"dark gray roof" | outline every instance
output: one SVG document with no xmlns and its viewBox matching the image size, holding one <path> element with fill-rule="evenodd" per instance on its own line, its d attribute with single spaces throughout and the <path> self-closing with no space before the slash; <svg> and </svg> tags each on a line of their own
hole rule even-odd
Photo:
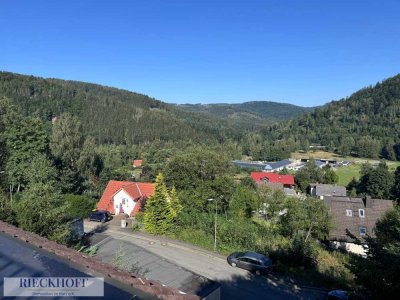
<svg viewBox="0 0 400 300">
<path fill-rule="evenodd" d="M 266 166 L 266 164 L 260 163 L 258 162 L 244 161 L 235 160 L 231 162 L 238 166 L 242 168 L 251 168 L 255 169 L 264 170 Z"/>
<path fill-rule="evenodd" d="M 309 186 L 315 187 L 315 195 L 318 196 L 343 196 L 343 197 L 347 195 L 346 190 L 347 189 L 343 186 L 336 185 L 332 184 L 312 184 Z"/>
<path fill-rule="evenodd" d="M 369 235 L 374 236 L 373 230 L 378 219 L 389 209 L 393 207 L 393 201 L 389 200 L 375 199 L 370 199 L 343 197 L 336 197 L 328 196 L 323 199 L 329 209 L 329 213 L 333 220 L 335 228 L 330 232 L 329 237 L 330 240 L 345 241 L 352 241 L 346 234 L 346 228 L 352 234 L 359 238 L 362 238 L 358 230 L 362 227 L 366 228 L 366 233 Z M 360 216 L 359 210 L 364 209 L 364 217 Z M 347 216 L 347 210 L 351 211 L 351 216 Z"/>
</svg>

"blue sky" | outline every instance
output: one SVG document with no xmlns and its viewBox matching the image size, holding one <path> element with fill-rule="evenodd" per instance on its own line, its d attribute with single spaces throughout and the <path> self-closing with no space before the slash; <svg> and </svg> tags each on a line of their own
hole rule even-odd
<svg viewBox="0 0 400 300">
<path fill-rule="evenodd" d="M 0 70 L 50 77 L 92 82 L 132 90 L 170 103 L 188 103 L 241 102 L 255 100 L 266 100 L 291 103 L 303 106 L 314 106 L 347 96 L 359 89 L 400 73 L 400 1 L 395 0 L 375 1 L 363 0 L 357 1 L 287 0 L 265 1 L 182 0 L 80 1 L 0 0 Z"/>
</svg>

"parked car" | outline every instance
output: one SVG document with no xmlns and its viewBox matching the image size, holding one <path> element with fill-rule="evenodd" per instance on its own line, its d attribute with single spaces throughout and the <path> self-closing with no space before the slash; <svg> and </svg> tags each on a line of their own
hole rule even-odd
<svg viewBox="0 0 400 300">
<path fill-rule="evenodd" d="M 238 267 L 249 271 L 254 272 L 258 275 L 269 273 L 272 269 L 272 260 L 268 257 L 264 255 L 254 252 L 236 252 L 231 254 L 227 258 L 227 260 L 230 265 L 234 267 Z"/>
<path fill-rule="evenodd" d="M 92 212 L 89 217 L 89 220 L 92 221 L 98 221 L 103 223 L 106 222 L 111 219 L 111 216 L 109 212 L 107 211 L 98 210 L 93 212 Z"/>
</svg>

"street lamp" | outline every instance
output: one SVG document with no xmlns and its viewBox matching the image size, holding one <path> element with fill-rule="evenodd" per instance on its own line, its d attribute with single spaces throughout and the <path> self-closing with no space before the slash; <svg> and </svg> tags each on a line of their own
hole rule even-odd
<svg viewBox="0 0 400 300">
<path fill-rule="evenodd" d="M 208 201 L 215 201 L 216 206 L 215 211 L 215 218 L 214 235 L 214 251 L 216 251 L 217 243 L 217 201 L 218 199 L 209 198 Z"/>
</svg>

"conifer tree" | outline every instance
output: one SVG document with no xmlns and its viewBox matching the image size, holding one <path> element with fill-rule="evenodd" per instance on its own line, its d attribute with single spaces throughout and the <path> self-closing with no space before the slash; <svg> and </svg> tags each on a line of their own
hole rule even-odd
<svg viewBox="0 0 400 300">
<path fill-rule="evenodd" d="M 182 210 L 183 208 L 178 197 L 175 187 L 172 187 L 172 188 L 169 194 L 170 205 L 172 210 L 172 213 L 175 220 L 176 218 Z"/>
<path fill-rule="evenodd" d="M 155 187 L 155 191 L 154 195 L 148 198 L 146 205 L 144 216 L 144 226 L 146 230 L 150 233 L 157 234 L 163 234 L 167 232 L 171 227 L 174 217 L 171 207 L 168 194 L 163 175 L 160 173 L 156 179 Z"/>
</svg>

